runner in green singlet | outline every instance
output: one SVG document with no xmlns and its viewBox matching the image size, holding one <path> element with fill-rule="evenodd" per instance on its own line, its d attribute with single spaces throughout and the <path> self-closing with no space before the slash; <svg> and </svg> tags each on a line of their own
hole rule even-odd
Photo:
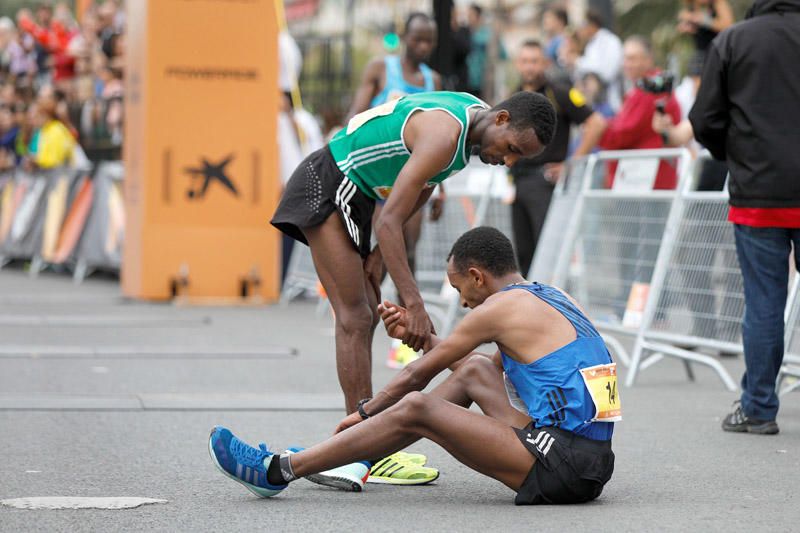
<svg viewBox="0 0 800 533">
<path fill-rule="evenodd" d="M 553 137 L 556 113 L 546 97 L 533 93 L 518 93 L 492 108 L 466 93 L 436 92 L 410 95 L 354 116 L 326 147 L 310 155 L 299 166 L 288 183 L 271 223 L 281 231 L 310 246 L 317 272 L 335 312 L 337 370 L 348 413 L 356 412 L 359 401 L 371 397 L 371 347 L 374 330 L 379 319 L 380 281 L 384 262 L 408 310 L 403 341 L 417 351 L 429 339 L 433 329 L 407 262 L 402 230 L 403 223 L 427 201 L 435 185 L 465 167 L 472 152 L 487 164 L 512 166 L 518 159 L 539 154 Z M 371 216 L 378 198 L 387 200 L 374 228 L 379 245 L 370 250 Z"/>
</svg>

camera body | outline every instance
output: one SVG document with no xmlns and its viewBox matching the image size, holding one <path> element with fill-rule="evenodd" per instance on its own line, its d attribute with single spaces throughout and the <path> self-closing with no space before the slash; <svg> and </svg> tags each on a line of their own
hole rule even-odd
<svg viewBox="0 0 800 533">
<path fill-rule="evenodd" d="M 646 92 L 659 95 L 668 94 L 672 92 L 674 83 L 674 76 L 670 73 L 659 73 L 641 79 L 637 81 L 637 87 Z"/>
<path fill-rule="evenodd" d="M 641 79 L 637 81 L 637 87 L 646 92 L 653 94 L 664 96 L 668 96 L 672 92 L 674 83 L 674 76 L 670 73 L 659 73 Z M 655 103 L 657 112 L 664 114 L 666 111 L 666 98 L 661 98 Z"/>
</svg>

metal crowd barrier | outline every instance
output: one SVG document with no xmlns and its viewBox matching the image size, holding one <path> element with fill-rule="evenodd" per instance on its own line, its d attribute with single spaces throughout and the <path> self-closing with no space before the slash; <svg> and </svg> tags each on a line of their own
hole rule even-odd
<svg viewBox="0 0 800 533">
<path fill-rule="evenodd" d="M 638 332 L 632 353 L 632 361 L 626 380 L 627 385 L 631 386 L 640 372 L 667 356 L 683 360 L 691 379 L 693 375 L 690 363 L 705 365 L 714 370 L 727 388 L 733 392 L 738 386 L 716 357 L 696 351 L 701 348 L 718 352 L 741 353 L 741 322 L 744 311 L 743 285 L 736 255 L 733 227 L 727 220 L 728 206 L 727 191 L 697 191 L 699 171 L 708 159 L 702 157 L 697 159 L 693 172 L 685 179 L 674 202 L 670 224 L 666 230 L 655 267 L 649 296 L 644 309 L 642 326 Z M 650 354 L 648 358 L 643 360 L 644 354 Z"/>
<path fill-rule="evenodd" d="M 124 239 L 125 215 L 122 186 L 124 177 L 124 167 L 121 161 L 99 162 L 93 177 L 93 201 L 84 226 L 83 233 L 75 253 L 75 264 L 74 278 L 76 282 L 80 282 L 91 272 L 95 270 L 119 271 L 121 265 L 122 249 Z"/>
<path fill-rule="evenodd" d="M 527 279 L 552 285 L 555 274 L 555 269 L 559 254 L 562 250 L 564 234 L 564 228 L 568 227 L 575 214 L 575 205 L 581 193 L 589 161 L 588 157 L 568 161 L 563 177 L 556 184 L 544 224 L 539 239 L 530 270 L 527 274 Z"/>
<path fill-rule="evenodd" d="M 103 162 L 93 170 L 63 167 L 29 174 L 20 169 L 0 175 L 0 267 L 13 260 L 30 261 L 29 273 L 33 277 L 49 266 L 62 265 L 74 269 L 75 281 L 81 281 L 87 272 L 95 268 L 119 270 L 122 240 L 124 229 L 124 211 L 121 188 L 123 171 L 121 162 Z"/>
<path fill-rule="evenodd" d="M 310 291 L 317 291 L 318 285 L 318 279 L 311 252 L 309 247 L 297 242 L 293 248 L 287 268 L 287 273 L 283 285 L 280 298 L 280 303 L 283 307 L 287 305 L 294 299 Z"/>
<path fill-rule="evenodd" d="M 796 274 L 789 297 L 785 317 L 786 321 L 785 332 L 785 352 L 784 359 L 778 379 L 777 388 L 780 394 L 784 394 L 800 388 L 800 275 Z M 793 383 L 783 386 L 788 378 L 794 379 Z"/>
<path fill-rule="evenodd" d="M 662 162 L 673 169 L 680 184 L 686 177 L 691 164 L 691 155 L 686 149 L 660 149 L 655 150 L 617 151 L 600 152 L 589 156 L 585 164 L 576 166 L 570 179 L 577 181 L 578 192 L 567 187 L 565 203 L 569 202 L 571 213 L 567 222 L 555 227 L 548 222 L 546 239 L 555 239 L 554 233 L 560 233 L 560 246 L 549 281 L 573 294 L 585 309 L 620 362 L 628 366 L 630 357 L 622 339 L 636 337 L 643 327 L 643 303 L 653 288 L 653 275 L 661 247 L 662 237 L 676 223 L 673 205 L 677 189 L 653 190 L 657 170 Z M 614 163 L 614 187 L 608 188 L 607 178 L 612 169 Z M 544 272 L 541 259 L 534 263 L 534 274 Z"/>
</svg>

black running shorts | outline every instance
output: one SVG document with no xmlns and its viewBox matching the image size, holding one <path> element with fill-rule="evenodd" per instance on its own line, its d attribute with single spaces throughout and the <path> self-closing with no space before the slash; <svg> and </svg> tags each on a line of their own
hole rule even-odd
<svg viewBox="0 0 800 533">
<path fill-rule="evenodd" d="M 370 252 L 371 236 L 371 223 L 375 205 L 375 201 L 367 196 L 351 181 L 338 168 L 327 146 L 307 156 L 293 173 L 286 187 L 272 219 L 271 224 L 287 235 L 307 245 L 308 243 L 301 229 L 321 225 L 334 211 L 338 213 L 353 245 L 362 257 L 366 258 Z"/>
<path fill-rule="evenodd" d="M 535 429 L 532 423 L 522 429 L 514 429 L 522 443 L 537 460 L 518 491 L 515 501 L 516 505 L 555 504 L 571 504 L 588 502 L 598 497 L 613 473 L 614 457 L 610 441 L 598 441 L 585 438 L 561 429 L 549 427 Z"/>
</svg>

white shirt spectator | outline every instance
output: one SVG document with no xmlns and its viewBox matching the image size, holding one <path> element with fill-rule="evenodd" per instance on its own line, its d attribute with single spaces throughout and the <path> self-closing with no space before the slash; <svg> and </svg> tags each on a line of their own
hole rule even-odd
<svg viewBox="0 0 800 533">
<path fill-rule="evenodd" d="M 298 82 L 302 67 L 302 54 L 296 42 L 288 32 L 284 31 L 279 34 L 278 40 L 280 61 L 279 78 L 279 86 L 282 92 L 291 92 Z"/>
<path fill-rule="evenodd" d="M 301 108 L 290 113 L 281 111 L 278 116 L 278 138 L 280 154 L 280 166 L 282 185 L 286 184 L 294 171 L 306 156 L 324 146 L 323 136 L 319 125 L 311 113 Z"/>
<path fill-rule="evenodd" d="M 622 42 L 614 33 L 605 28 L 600 28 L 586 45 L 583 56 L 578 59 L 576 67 L 576 73 L 578 79 L 585 74 L 592 72 L 597 74 L 608 86 L 608 101 L 613 110 L 617 111 L 621 105 L 620 73 L 622 61 Z"/>
</svg>

